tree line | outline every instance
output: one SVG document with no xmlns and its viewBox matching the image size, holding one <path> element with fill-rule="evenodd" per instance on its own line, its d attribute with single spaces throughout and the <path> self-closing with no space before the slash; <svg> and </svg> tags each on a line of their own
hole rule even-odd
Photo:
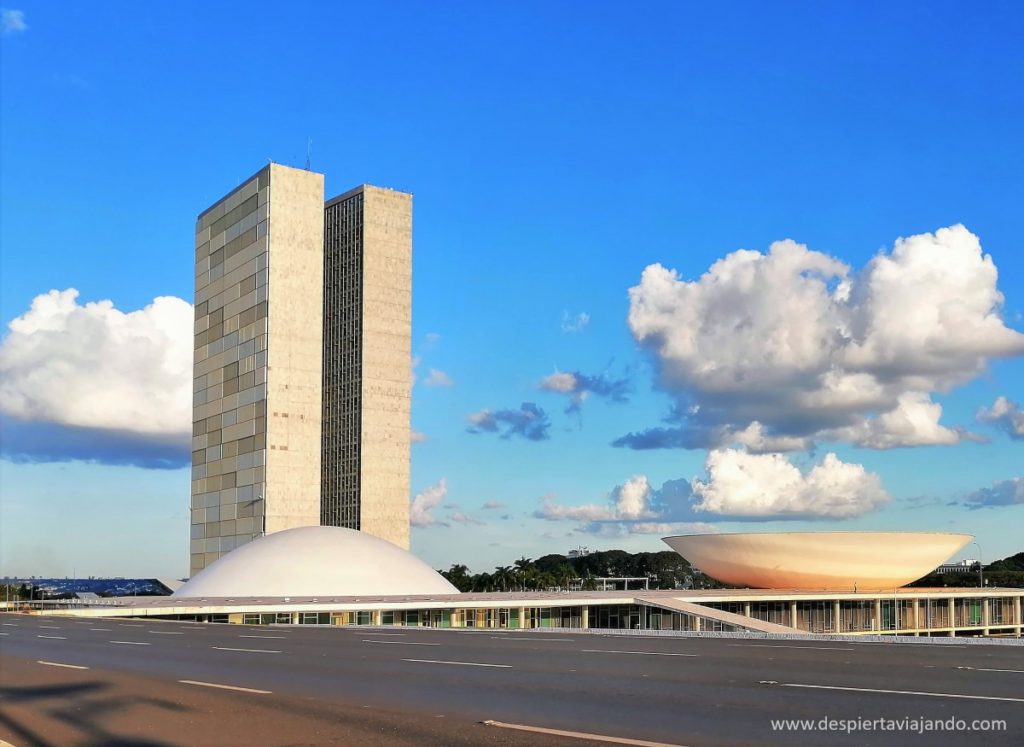
<svg viewBox="0 0 1024 747">
<path fill-rule="evenodd" d="M 650 589 L 715 588 L 723 585 L 696 570 L 677 553 L 670 551 L 631 553 L 620 550 L 608 550 L 573 556 L 551 554 L 535 559 L 522 557 L 510 565 L 498 566 L 491 572 L 472 573 L 465 564 L 453 564 L 449 569 L 438 571 L 461 592 L 526 591 L 567 590 L 574 587 L 592 591 L 600 587 L 598 579 L 610 577 L 647 578 Z"/>
<path fill-rule="evenodd" d="M 1024 588 L 1024 551 L 1009 557 L 995 561 L 983 567 L 981 575 L 978 569 L 979 564 L 975 563 L 969 571 L 944 573 L 933 572 L 911 584 L 914 587 L 977 587 L 982 578 L 987 587 Z"/>
</svg>

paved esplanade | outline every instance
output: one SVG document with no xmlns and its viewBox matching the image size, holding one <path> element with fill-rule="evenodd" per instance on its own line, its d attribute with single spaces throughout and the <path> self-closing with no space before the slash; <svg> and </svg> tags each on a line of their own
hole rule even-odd
<svg viewBox="0 0 1024 747">
<path fill-rule="evenodd" d="M 40 715 L 33 728 L 46 729 L 46 714 L 61 697 L 55 683 L 66 683 L 71 698 L 75 685 L 136 682 L 177 693 L 178 712 L 162 714 L 167 723 L 189 723 L 187 734 L 132 732 L 160 744 L 223 744 L 230 717 L 199 719 L 190 704 L 225 702 L 224 709 L 253 713 L 250 725 L 282 702 L 306 704 L 302 720 L 292 708 L 280 711 L 294 742 L 306 744 L 340 743 L 348 727 L 378 729 L 388 728 L 394 743 L 403 743 L 417 728 L 435 735 L 422 743 L 557 744 L 571 741 L 479 725 L 486 720 L 682 745 L 959 744 L 1016 745 L 1024 744 L 1024 646 L 867 643 L 837 641 L 630 637 L 491 631 L 227 626 L 139 620 L 88 620 L 0 614 L 0 673 L 5 711 Z M 920 735 L 904 732 L 830 733 L 772 730 L 772 719 L 825 719 L 1004 719 L 1007 731 Z M 44 744 L 20 737 L 7 716 L 0 720 L 0 737 L 17 744 Z M 155 716 L 144 722 L 157 730 L 161 721 Z M 279 743 L 264 730 L 262 743 Z"/>
</svg>

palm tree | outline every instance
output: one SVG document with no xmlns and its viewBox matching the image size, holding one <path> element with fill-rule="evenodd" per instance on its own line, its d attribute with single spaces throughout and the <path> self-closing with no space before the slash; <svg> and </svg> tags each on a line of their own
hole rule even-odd
<svg viewBox="0 0 1024 747">
<path fill-rule="evenodd" d="M 495 568 L 495 572 L 492 577 L 494 585 L 500 587 L 502 591 L 506 591 L 516 583 L 516 575 L 512 568 L 508 566 L 499 566 Z"/>
<path fill-rule="evenodd" d="M 524 591 L 527 588 L 536 575 L 536 569 L 532 560 L 524 556 L 514 562 L 516 579 Z"/>
<path fill-rule="evenodd" d="M 568 592 L 572 581 L 576 578 L 576 574 L 573 568 L 567 564 L 563 564 L 554 570 L 554 576 L 558 585 L 565 588 Z"/>
<path fill-rule="evenodd" d="M 472 586 L 472 580 L 467 566 L 460 564 L 453 564 L 449 570 L 440 572 L 450 583 L 462 592 L 469 591 Z"/>
</svg>

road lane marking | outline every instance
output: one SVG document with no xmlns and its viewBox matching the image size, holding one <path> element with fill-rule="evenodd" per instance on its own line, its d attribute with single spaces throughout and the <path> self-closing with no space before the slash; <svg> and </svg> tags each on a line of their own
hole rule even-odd
<svg viewBox="0 0 1024 747">
<path fill-rule="evenodd" d="M 507 641 L 541 641 L 574 642 L 576 639 L 551 638 L 527 637 L 520 637 L 516 638 L 504 636 L 491 636 L 492 639 Z"/>
<path fill-rule="evenodd" d="M 488 726 L 565 737 L 633 746 L 634 747 L 682 747 L 682 745 L 597 734 L 547 728 L 518 724 L 507 723 L 491 720 L 484 720 L 483 724 Z"/>
<path fill-rule="evenodd" d="M 610 650 L 588 649 L 583 649 L 582 652 L 589 653 L 605 653 L 620 654 L 643 655 L 675 656 L 682 657 L 695 657 L 699 656 L 695 654 L 640 651 Z"/>
<path fill-rule="evenodd" d="M 411 659 L 402 659 L 402 661 L 418 663 L 428 663 L 452 665 L 473 666 L 479 667 L 502 668 L 512 668 L 512 665 L 508 665 L 485 663 L 463 662 L 457 661 L 435 660 Z"/>
<path fill-rule="evenodd" d="M 93 631 L 106 632 L 110 632 L 112 629 L 95 628 L 91 628 L 88 630 Z"/>
<path fill-rule="evenodd" d="M 228 685 L 198 681 L 186 680 L 179 680 L 178 683 L 207 687 L 258 694 L 272 694 L 272 691 L 263 690 L 243 687 Z"/>
<path fill-rule="evenodd" d="M 36 662 L 42 665 L 66 668 L 81 670 L 86 670 L 90 668 L 86 666 L 68 664 L 38 660 Z"/>
<path fill-rule="evenodd" d="M 144 627 L 144 625 L 142 624 L 119 624 L 120 627 Z"/>
<path fill-rule="evenodd" d="M 39 629 L 61 629 L 60 626 L 50 626 L 43 625 L 39 626 Z"/>
<path fill-rule="evenodd" d="M 247 649 L 245 648 L 234 648 L 213 646 L 212 649 L 226 651 L 241 652 L 262 653 L 277 654 L 282 652 L 278 650 Z"/>
<path fill-rule="evenodd" d="M 396 645 L 430 646 L 440 646 L 440 643 L 418 642 L 408 642 L 386 641 L 364 639 L 360 642 L 375 644 Z"/>
<path fill-rule="evenodd" d="M 985 668 L 966 666 L 958 666 L 957 669 L 962 670 L 993 672 L 1014 673 L 1024 673 L 1024 670 L 1008 669 Z"/>
<path fill-rule="evenodd" d="M 37 635 L 37 638 L 48 639 L 66 640 L 66 638 L 61 636 L 43 635 Z"/>
<path fill-rule="evenodd" d="M 10 623 L 2 623 L 0 625 L 7 626 L 16 627 L 20 626 L 18 624 Z"/>
<path fill-rule="evenodd" d="M 287 636 L 265 635 L 242 635 L 238 637 L 245 638 L 268 639 L 285 639 Z"/>
<path fill-rule="evenodd" d="M 779 683 L 779 686 L 809 689 L 818 689 L 857 692 L 863 692 L 887 694 L 900 694 L 961 699 L 999 701 L 1024 703 L 1024 698 L 1018 698 L 995 696 L 986 696 L 931 692 L 862 688 L 792 683 Z"/>
<path fill-rule="evenodd" d="M 407 634 L 401 633 L 374 633 L 372 634 L 379 637 L 382 636 L 388 636 L 403 637 Z M 363 631 L 354 630 L 350 632 L 361 632 Z"/>
<path fill-rule="evenodd" d="M 152 644 L 145 642 L 119 641 L 109 641 L 107 642 L 113 644 L 129 645 L 133 645 L 148 646 Z"/>
<path fill-rule="evenodd" d="M 0 632 L 0 635 L 6 636 L 10 634 L 7 632 Z"/>
<path fill-rule="evenodd" d="M 174 635 L 183 635 L 183 632 L 169 631 L 155 631 L 149 630 L 151 631 L 146 631 L 151 634 Z"/>
<path fill-rule="evenodd" d="M 780 648 L 795 649 L 829 650 L 846 651 L 855 651 L 855 648 L 815 646 L 786 645 L 780 644 L 727 644 L 731 647 L 739 647 L 743 648 L 752 647 Z"/>
</svg>

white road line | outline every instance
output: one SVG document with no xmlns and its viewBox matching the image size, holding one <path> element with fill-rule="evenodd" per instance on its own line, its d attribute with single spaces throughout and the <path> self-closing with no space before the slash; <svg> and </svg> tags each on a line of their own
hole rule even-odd
<svg viewBox="0 0 1024 747">
<path fill-rule="evenodd" d="M 207 687 L 257 694 L 272 694 L 272 691 L 263 690 L 243 687 L 198 681 L 184 680 L 179 680 L 178 683 Z"/>
<path fill-rule="evenodd" d="M 683 746 L 659 742 L 581 732 L 554 729 L 518 724 L 505 723 L 492 720 L 486 720 L 482 723 L 488 726 L 565 737 L 640 747 L 681 747 Z"/>
<path fill-rule="evenodd" d="M 582 652 L 589 653 L 602 653 L 621 654 L 644 655 L 674 656 L 681 657 L 696 657 L 699 655 L 684 653 L 673 653 L 659 652 L 637 651 L 611 650 L 587 649 L 583 649 Z"/>
<path fill-rule="evenodd" d="M 811 689 L 818 689 L 857 692 L 869 692 L 885 694 L 898 694 L 977 700 L 999 701 L 1024 703 L 1024 698 L 1018 698 L 944 693 L 917 691 L 910 691 L 833 686 L 790 683 L 779 683 L 783 687 L 789 687 Z"/>
<path fill-rule="evenodd" d="M 144 625 L 142 624 L 119 624 L 120 627 L 144 627 Z"/>
<path fill-rule="evenodd" d="M 42 625 L 38 627 L 41 629 L 60 629 L 60 626 L 52 626 Z"/>
<path fill-rule="evenodd" d="M 440 646 L 440 643 L 414 642 L 383 641 L 363 639 L 361 642 L 375 644 L 400 645 L 427 646 Z"/>
<path fill-rule="evenodd" d="M 1011 673 L 1024 673 L 1024 670 L 1008 669 L 982 668 L 969 667 L 965 667 L 965 669 L 970 669 L 976 671 L 994 672 Z"/>
<path fill-rule="evenodd" d="M 0 632 L 0 635 L 6 636 L 10 634 L 7 632 Z"/>
<path fill-rule="evenodd" d="M 148 646 L 152 644 L 146 642 L 119 641 L 109 641 L 107 642 L 112 644 L 131 645 Z"/>
<path fill-rule="evenodd" d="M 37 660 L 37 663 L 43 665 L 66 668 L 81 670 L 86 670 L 90 668 L 86 666 L 75 665 L 53 662 L 45 661 L 41 660 Z"/>
<path fill-rule="evenodd" d="M 508 641 L 546 641 L 569 642 L 574 642 L 576 639 L 551 638 L 527 637 L 519 637 L 515 638 L 503 636 L 490 636 L 493 639 Z"/>
<path fill-rule="evenodd" d="M 151 634 L 174 635 L 183 635 L 183 632 L 169 631 L 155 631 L 149 630 L 151 631 L 146 631 Z"/>
<path fill-rule="evenodd" d="M 18 624 L 10 623 L 0 623 L 0 625 L 7 626 L 16 627 L 20 626 Z"/>
<path fill-rule="evenodd" d="M 105 632 L 109 632 L 113 629 L 93 628 L 88 629 L 91 631 Z"/>
<path fill-rule="evenodd" d="M 388 636 L 403 637 L 407 634 L 401 633 L 374 633 L 372 634 L 379 637 L 382 636 Z M 350 632 L 361 632 L 363 631 L 354 630 Z"/>
<path fill-rule="evenodd" d="M 788 645 L 778 644 L 727 644 L 731 647 L 739 647 L 743 648 L 752 647 L 778 648 L 797 649 L 827 650 L 848 651 L 852 651 L 856 650 L 855 648 L 835 647 L 813 646 Z"/>
<path fill-rule="evenodd" d="M 271 639 L 285 639 L 287 636 L 265 635 L 243 635 L 238 636 L 241 638 Z"/>
<path fill-rule="evenodd" d="M 279 650 L 265 650 L 257 649 L 235 648 L 213 646 L 212 649 L 225 651 L 242 652 L 260 653 L 277 654 L 282 652 Z"/>
<path fill-rule="evenodd" d="M 451 665 L 474 666 L 479 667 L 502 668 L 512 668 L 512 665 L 508 665 L 484 663 L 464 662 L 456 661 L 434 660 L 410 659 L 402 659 L 402 661 L 418 663 L 429 663 Z"/>
<path fill-rule="evenodd" d="M 37 638 L 45 639 L 49 639 L 66 640 L 66 638 L 61 636 L 43 635 L 37 635 Z"/>
</svg>

